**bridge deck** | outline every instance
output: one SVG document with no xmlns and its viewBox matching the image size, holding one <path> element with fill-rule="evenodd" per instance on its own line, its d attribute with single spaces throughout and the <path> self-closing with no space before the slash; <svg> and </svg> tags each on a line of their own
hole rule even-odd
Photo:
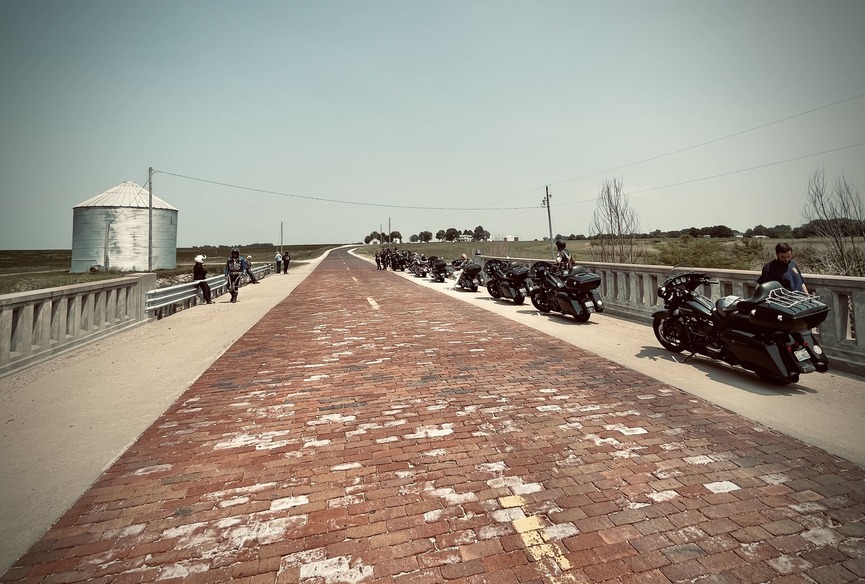
<svg viewBox="0 0 865 584">
<path fill-rule="evenodd" d="M 750 390 L 747 374 L 703 363 L 680 365 L 644 346 L 635 356 L 655 377 L 618 363 L 631 357 L 632 346 L 607 359 L 538 329 L 568 329 L 561 335 L 598 334 L 615 347 L 602 316 L 585 326 L 561 322 L 501 303 L 494 309 L 534 321 L 526 324 L 422 288 L 392 273 L 380 273 L 342 250 L 333 253 L 265 316 L 259 299 L 287 283 L 277 275 L 241 292 L 239 305 L 201 306 L 133 333 L 152 352 L 122 363 L 102 362 L 106 370 L 126 367 L 130 385 L 143 379 L 138 365 L 147 365 L 151 395 L 123 394 L 130 411 L 156 407 L 162 412 L 151 425 L 143 413 L 138 423 L 147 428 L 3 576 L 2 581 L 120 581 L 381 582 L 676 582 L 711 576 L 715 582 L 850 581 L 865 577 L 865 474 L 863 467 L 684 391 L 656 377 L 679 376 L 695 390 L 733 379 L 733 390 L 757 400 L 790 402 L 810 395 L 809 382 L 773 395 Z M 90 397 L 108 411 L 101 369 L 91 370 L 91 379 L 53 379 L 70 403 Z M 218 318 L 244 331 L 243 310 L 254 323 L 236 343 L 198 346 Z M 2 475 L 13 465 L 10 437 L 26 431 L 6 420 Z M 212 363 L 200 377 L 171 367 L 181 359 Z M 84 417 L 82 436 L 106 431 L 104 419 Z M 862 381 L 822 376 L 848 389 Z M 17 502 L 21 510 L 35 502 L 24 494 Z M 4 530 L 11 510 L 4 495 Z M 862 441 L 848 458 L 861 457 Z M 16 376 L 19 392 L 30 385 Z M 113 358 L 107 349 L 93 360 Z"/>
</svg>

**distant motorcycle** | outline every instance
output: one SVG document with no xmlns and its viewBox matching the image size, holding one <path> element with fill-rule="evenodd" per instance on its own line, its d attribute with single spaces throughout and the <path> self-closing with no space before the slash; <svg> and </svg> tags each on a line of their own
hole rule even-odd
<svg viewBox="0 0 865 584">
<path fill-rule="evenodd" d="M 437 256 L 431 256 L 428 261 L 429 265 L 429 274 L 431 279 L 436 282 L 444 282 L 448 276 L 449 273 L 448 268 L 448 262 L 442 258 Z"/>
<path fill-rule="evenodd" d="M 505 298 L 513 300 L 515 304 L 520 305 L 524 304 L 526 298 L 532 294 L 533 284 L 529 272 L 529 268 L 524 265 L 516 263 L 510 263 L 503 260 L 491 259 L 485 263 L 483 270 L 487 276 L 487 288 L 489 295 L 496 299 Z"/>
<path fill-rule="evenodd" d="M 601 280 L 599 276 L 589 272 L 583 266 L 575 266 L 569 269 L 561 270 L 554 264 L 544 261 L 533 264 L 531 271 L 537 284 L 531 295 L 532 304 L 542 313 L 555 312 L 573 316 L 578 322 L 587 322 L 593 312 L 600 313 L 604 311 L 604 305 L 598 290 Z"/>
<path fill-rule="evenodd" d="M 409 266 L 409 270 L 414 276 L 419 277 L 426 277 L 429 268 L 429 264 L 427 260 L 421 256 L 416 254 L 411 260 Z"/>
<path fill-rule="evenodd" d="M 480 265 L 475 262 L 470 260 L 462 262 L 456 259 L 453 263 L 454 267 L 461 270 L 457 285 L 464 289 L 468 289 L 476 293 L 482 284 L 481 276 L 482 269 Z"/>
<path fill-rule="evenodd" d="M 814 295 L 786 290 L 777 282 L 768 282 L 759 286 L 752 297 L 744 299 L 733 296 L 722 297 L 714 303 L 697 289 L 711 283 L 709 274 L 689 272 L 667 278 L 658 289 L 658 296 L 664 300 L 664 309 L 653 314 L 653 330 L 658 341 L 669 351 L 697 353 L 751 370 L 764 380 L 781 385 L 798 382 L 800 373 L 828 371 L 828 359 L 810 331 L 826 319 L 829 308 Z"/>
</svg>

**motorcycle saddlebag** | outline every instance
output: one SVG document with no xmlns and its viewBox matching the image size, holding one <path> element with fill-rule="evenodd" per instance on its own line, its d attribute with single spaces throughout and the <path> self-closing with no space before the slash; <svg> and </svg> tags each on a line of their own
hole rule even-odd
<svg viewBox="0 0 865 584">
<path fill-rule="evenodd" d="M 463 268 L 463 273 L 468 276 L 471 277 L 477 276 L 481 271 L 481 266 L 474 262 L 467 262 Z"/>
<path fill-rule="evenodd" d="M 447 268 L 447 263 L 443 258 L 438 258 L 433 262 L 432 266 L 438 271 L 445 271 Z"/>
<path fill-rule="evenodd" d="M 601 282 L 600 276 L 592 273 L 580 273 L 568 277 L 566 283 L 566 288 L 569 290 L 581 292 L 586 292 L 599 287 Z"/>
<path fill-rule="evenodd" d="M 763 370 L 768 373 L 782 377 L 786 377 L 788 373 L 785 363 L 781 355 L 780 348 L 775 344 L 766 344 L 755 335 L 744 331 L 728 329 L 720 335 L 730 351 L 741 364 L 747 367 L 755 367 Z"/>
<path fill-rule="evenodd" d="M 517 281 L 525 279 L 527 276 L 530 268 L 523 266 L 515 266 L 508 269 L 505 273 L 505 275 L 508 280 Z"/>
</svg>

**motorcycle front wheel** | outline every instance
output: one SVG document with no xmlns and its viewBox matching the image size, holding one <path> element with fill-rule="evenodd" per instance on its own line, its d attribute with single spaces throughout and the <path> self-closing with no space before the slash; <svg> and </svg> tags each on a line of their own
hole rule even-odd
<svg viewBox="0 0 865 584">
<path fill-rule="evenodd" d="M 552 311 L 552 307 L 550 305 L 546 296 L 542 291 L 539 290 L 532 293 L 530 298 L 532 303 L 540 312 L 547 313 Z"/>
<path fill-rule="evenodd" d="M 664 348 L 672 352 L 679 353 L 686 349 L 686 332 L 683 324 L 679 319 L 666 317 L 655 317 L 653 321 L 653 330 L 657 339 Z"/>
<path fill-rule="evenodd" d="M 487 284 L 487 289 L 490 296 L 496 299 L 501 298 L 501 294 L 497 286 L 496 282 L 492 281 Z"/>
</svg>

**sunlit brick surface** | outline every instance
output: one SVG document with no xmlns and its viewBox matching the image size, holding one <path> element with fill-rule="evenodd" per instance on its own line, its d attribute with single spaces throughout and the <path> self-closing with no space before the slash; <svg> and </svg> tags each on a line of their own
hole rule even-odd
<svg viewBox="0 0 865 584">
<path fill-rule="evenodd" d="M 342 253 L 331 255 L 279 306 L 245 335 L 159 419 L 4 577 L 3 581 L 60 582 L 246 581 L 317 584 L 423 582 L 509 583 L 646 582 L 851 582 L 865 578 L 865 474 L 860 468 L 627 369 L 502 318 L 422 288 Z"/>
</svg>

